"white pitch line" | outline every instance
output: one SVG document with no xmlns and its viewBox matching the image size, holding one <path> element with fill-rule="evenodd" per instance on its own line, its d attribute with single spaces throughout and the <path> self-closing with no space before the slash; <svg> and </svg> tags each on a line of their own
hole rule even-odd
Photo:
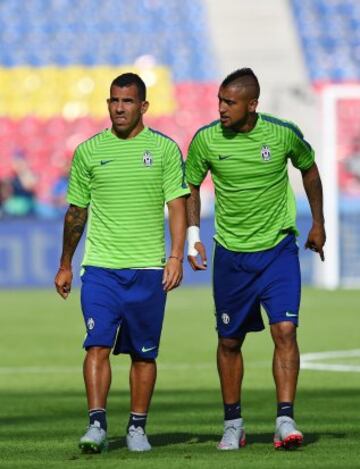
<svg viewBox="0 0 360 469">
<path fill-rule="evenodd" d="M 321 363 L 321 360 L 324 360 L 340 358 L 347 358 L 360 357 L 360 349 L 354 349 L 352 350 L 326 351 L 326 352 L 309 353 L 301 355 L 301 369 L 314 370 L 320 371 L 343 372 L 360 372 L 360 365 L 350 365 L 339 363 Z"/>
<path fill-rule="evenodd" d="M 322 371 L 344 372 L 360 372 L 360 366 L 352 365 L 333 364 L 311 363 L 306 363 L 306 362 L 301 364 L 301 369 L 315 370 Z"/>
<path fill-rule="evenodd" d="M 360 372 L 360 365 L 348 365 L 340 363 L 322 363 L 321 360 L 340 358 L 345 358 L 360 357 L 360 349 L 354 349 L 352 350 L 332 351 L 309 353 L 301 354 L 301 369 L 322 371 L 341 372 Z M 66 367 L 58 366 L 47 367 L 39 366 L 19 367 L 14 366 L 10 367 L 0 367 L 0 375 L 25 374 L 77 374 L 82 372 L 80 366 Z M 216 365 L 212 362 L 204 362 L 200 363 L 158 363 L 159 370 L 170 371 L 185 371 L 189 370 L 196 371 L 216 369 Z M 266 361 L 248 361 L 248 368 L 259 368 L 266 367 L 270 364 Z M 129 364 L 127 365 L 112 365 L 113 372 L 120 371 L 129 371 Z"/>
<path fill-rule="evenodd" d="M 355 349 L 351 350 L 346 350 L 330 351 L 320 352 L 301 354 L 301 358 L 305 360 L 325 359 L 332 358 L 354 357 L 360 357 L 360 349 Z"/>
</svg>

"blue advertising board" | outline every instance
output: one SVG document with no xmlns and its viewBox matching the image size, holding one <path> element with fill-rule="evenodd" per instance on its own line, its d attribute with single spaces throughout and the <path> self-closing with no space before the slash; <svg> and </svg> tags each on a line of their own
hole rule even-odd
<svg viewBox="0 0 360 469">
<path fill-rule="evenodd" d="M 62 241 L 62 220 L 14 219 L 16 220 L 0 220 L 0 288 L 53 287 L 54 276 L 58 268 Z M 201 225 L 201 237 L 207 249 L 209 266 L 206 272 L 194 272 L 185 260 L 184 264 L 184 284 L 211 284 L 211 258 L 213 243 L 214 224 L 212 218 L 204 218 Z M 301 248 L 301 263 L 304 283 L 311 283 L 312 259 L 312 254 L 302 249 L 310 221 L 308 215 L 298 218 L 299 227 L 302 234 L 299 241 Z M 73 263 L 74 277 L 74 287 L 80 284 L 79 275 L 84 243 L 82 239 L 75 254 Z M 167 245 L 169 243 L 168 229 L 166 230 Z"/>
</svg>

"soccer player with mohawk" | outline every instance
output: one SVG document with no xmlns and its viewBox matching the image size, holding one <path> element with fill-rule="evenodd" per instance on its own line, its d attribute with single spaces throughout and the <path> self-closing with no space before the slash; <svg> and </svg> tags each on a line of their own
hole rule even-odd
<svg viewBox="0 0 360 469">
<path fill-rule="evenodd" d="M 266 311 L 274 344 L 273 370 L 277 399 L 277 415 L 275 424 L 274 447 L 288 449 L 302 445 L 303 436 L 296 426 L 294 418 L 294 405 L 299 369 L 299 351 L 296 336 L 298 321 L 301 285 L 298 253 L 295 199 L 289 183 L 287 167 L 288 159 L 300 171 L 312 214 L 312 224 L 305 247 L 317 252 L 324 261 L 325 236 L 321 182 L 313 151 L 298 128 L 290 122 L 265 114 L 256 112 L 260 91 L 258 79 L 251 69 L 243 68 L 232 73 L 222 82 L 218 94 L 220 120 L 200 129 L 195 135 L 190 146 L 186 164 L 186 175 L 192 194 L 187 200 L 189 262 L 194 270 L 206 270 L 206 251 L 200 240 L 200 201 L 199 188 L 209 170 L 215 186 L 215 216 L 216 226 L 213 274 L 213 290 L 215 303 L 218 337 L 217 361 L 224 406 L 224 434 L 218 446 L 219 450 L 233 450 L 245 445 L 244 423 L 241 414 L 241 389 L 244 370 L 241 350 L 246 334 L 251 331 L 261 331 L 264 327 L 259 306 Z"/>
</svg>

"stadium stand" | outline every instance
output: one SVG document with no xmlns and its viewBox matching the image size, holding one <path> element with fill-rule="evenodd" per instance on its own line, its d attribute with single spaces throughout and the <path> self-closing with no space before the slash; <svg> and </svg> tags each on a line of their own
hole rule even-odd
<svg viewBox="0 0 360 469">
<path fill-rule="evenodd" d="M 360 235 L 359 231 L 360 211 L 360 104 L 359 94 L 360 74 L 360 3 L 355 0 L 290 0 L 310 80 L 320 96 L 331 86 L 342 85 L 342 89 L 349 92 L 333 102 L 333 123 L 335 161 L 339 192 L 337 203 L 339 210 L 339 226 L 334 246 L 338 246 L 339 258 L 338 277 L 343 285 L 358 285 L 360 277 Z M 330 213 L 327 218 L 337 217 L 337 213 Z M 325 153 L 323 163 L 325 166 L 327 157 Z M 350 91 L 355 89 L 356 84 L 358 92 Z M 330 191 L 334 192 L 334 188 L 329 187 Z M 323 146 L 328 145 L 325 139 Z"/>
<path fill-rule="evenodd" d="M 216 117 L 216 90 L 203 2 L 199 0 L 172 1 L 142 0 L 127 2 L 80 0 L 75 9 L 71 0 L 33 0 L 25 4 L 19 0 L 0 3 L 0 40 L 4 47 L 0 48 L 0 178 L 7 179 L 14 175 L 12 160 L 20 152 L 26 159 L 32 171 L 37 175 L 36 194 L 37 199 L 36 214 L 51 217 L 52 189 L 61 176 L 62 161 L 70 159 L 77 144 L 108 125 L 106 101 L 109 84 L 115 76 L 130 69 L 139 73 L 148 85 L 150 106 L 147 123 L 170 135 L 179 143 L 182 150 L 186 151 L 190 138 L 198 127 Z"/>
<path fill-rule="evenodd" d="M 10 206 L 12 215 L 31 214 L 46 219 L 59 217 L 65 181 L 64 174 L 77 144 L 109 124 L 105 100 L 111 79 L 126 70 L 133 70 L 141 74 L 147 83 L 151 105 L 145 123 L 173 137 L 185 153 L 195 129 L 217 118 L 216 94 L 219 79 L 237 67 L 252 66 L 262 82 L 260 109 L 297 122 L 317 151 L 321 161 L 321 138 L 318 93 L 330 83 L 358 83 L 360 79 L 360 6 L 358 0 L 279 0 L 275 6 L 267 0 L 254 2 L 225 0 L 218 2 L 211 0 L 135 0 L 130 2 L 110 0 L 79 0 L 75 5 L 69 0 L 0 1 L 0 176 L 0 218 Z M 351 283 L 360 277 L 359 209 L 358 196 L 360 192 L 360 107 L 358 99 L 339 102 L 339 180 L 341 191 L 347 196 L 341 199 L 341 278 Z M 15 186 L 18 194 L 20 177 L 16 178 L 16 161 L 20 157 L 26 161 L 26 181 L 32 181 L 22 195 L 27 201 L 6 206 Z M 311 252 L 303 251 L 301 260 L 304 282 L 309 283 L 314 277 L 313 258 Z M 299 226 L 302 237 L 307 232 L 309 221 L 308 204 L 299 199 Z M 212 211 L 212 184 L 207 180 L 203 193 L 203 212 Z M 302 193 L 301 178 L 296 172 L 293 182 L 297 195 Z M 14 269 L 14 284 L 21 282 Z M 14 264 L 8 261 L 4 273 Z M 8 233 L 4 247 L 13 236 Z M 31 234 L 25 237 L 32 247 Z M 48 245 L 39 241 L 41 247 Z"/>
<path fill-rule="evenodd" d="M 317 85 L 329 82 L 355 81 L 360 80 L 360 3 L 353 0 L 292 0 L 291 2 L 298 30 L 301 40 L 308 70 L 311 80 Z"/>
</svg>

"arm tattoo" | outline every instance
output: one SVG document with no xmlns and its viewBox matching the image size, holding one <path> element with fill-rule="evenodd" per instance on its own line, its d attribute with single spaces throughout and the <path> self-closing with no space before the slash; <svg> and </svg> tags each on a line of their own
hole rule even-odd
<svg viewBox="0 0 360 469">
<path fill-rule="evenodd" d="M 63 250 L 61 258 L 61 264 L 70 265 L 74 253 L 82 235 L 87 219 L 87 208 L 81 208 L 74 205 L 70 205 L 67 211 L 65 216 L 63 238 Z"/>
<path fill-rule="evenodd" d="M 188 184 L 191 190 L 191 194 L 186 201 L 187 223 L 188 226 L 192 226 L 194 225 L 200 227 L 200 217 L 201 203 L 199 190 L 199 186 L 193 186 L 192 184 Z"/>
<path fill-rule="evenodd" d="M 315 165 L 307 171 L 302 172 L 304 189 L 305 189 L 311 210 L 313 220 L 320 223 L 324 223 L 323 206 L 323 196 L 322 185 L 319 173 L 316 165 Z"/>
</svg>

